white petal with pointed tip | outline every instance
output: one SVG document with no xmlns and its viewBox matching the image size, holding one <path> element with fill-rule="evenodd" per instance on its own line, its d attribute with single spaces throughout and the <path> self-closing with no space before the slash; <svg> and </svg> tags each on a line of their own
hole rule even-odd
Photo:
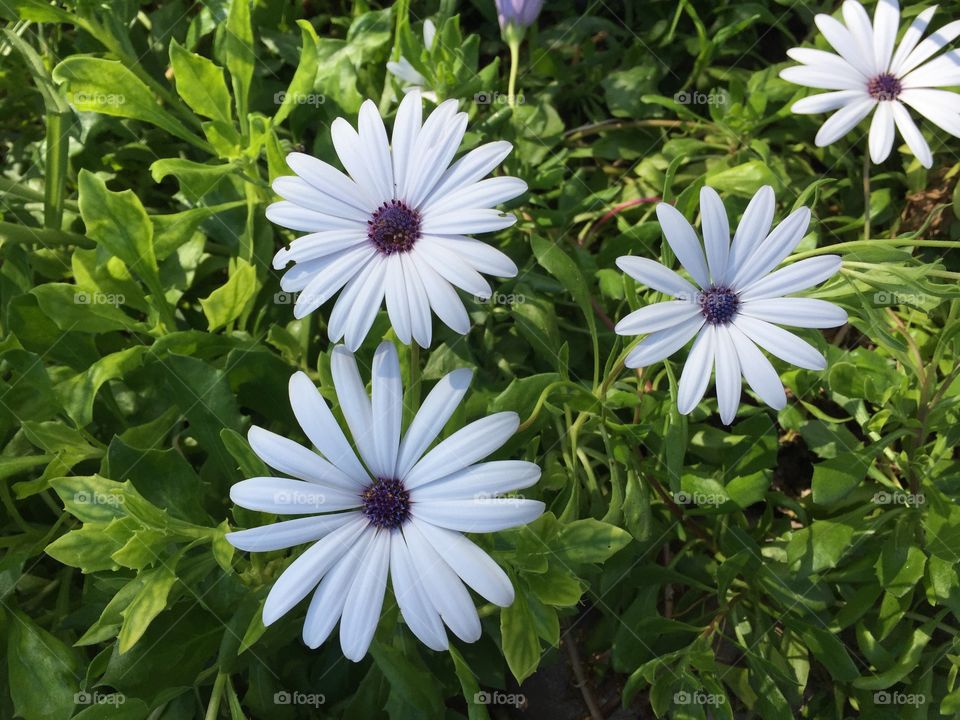
<svg viewBox="0 0 960 720">
<path fill-rule="evenodd" d="M 543 502 L 529 499 L 509 498 L 485 498 L 481 497 L 461 500 L 431 500 L 419 502 L 410 509 L 413 517 L 448 529 L 474 533 L 493 532 L 529 523 L 543 514 L 545 507 Z"/>
<path fill-rule="evenodd" d="M 708 386 L 714 361 L 714 352 L 716 331 L 715 326 L 707 324 L 699 334 L 692 347 L 682 372 L 678 387 L 677 406 L 680 413 L 685 415 L 690 413 L 700 402 Z"/>
<path fill-rule="evenodd" d="M 367 652 L 380 618 L 386 586 L 390 555 L 391 533 L 382 531 L 376 534 L 358 566 L 354 580 L 346 597 L 340 625 L 340 638 L 342 651 L 347 658 L 358 663 Z"/>
<path fill-rule="evenodd" d="M 395 598 L 405 621 L 412 632 L 426 645 L 436 651 L 445 651 L 449 644 L 440 615 L 430 601 L 427 588 L 422 585 L 413 564 L 411 554 L 402 532 L 395 531 L 391 543 L 390 574 Z"/>
<path fill-rule="evenodd" d="M 511 605 L 514 599 L 514 589 L 507 575 L 490 556 L 458 532 L 448 530 L 426 522 L 418 524 L 418 528 L 427 540 L 461 579 L 467 585 L 491 603 L 503 607 Z"/>
<path fill-rule="evenodd" d="M 225 539 L 237 549 L 252 552 L 264 552 L 288 548 L 318 540 L 351 521 L 359 518 L 359 513 L 346 512 L 309 517 L 298 518 L 240 531 L 226 533 Z"/>
<path fill-rule="evenodd" d="M 542 473 L 539 467 L 533 462 L 511 460 L 509 461 L 493 461 L 472 465 L 466 468 L 449 474 L 416 488 L 411 494 L 411 501 L 416 502 L 434 500 L 452 500 L 476 497 L 491 497 L 504 493 L 526 488 L 536 483 Z"/>
<path fill-rule="evenodd" d="M 825 368 L 826 364 L 824 357 L 811 345 L 793 334 L 765 321 L 741 315 L 735 319 L 733 324 L 749 338 L 776 357 L 805 369 L 816 370 L 821 370 Z"/>
</svg>

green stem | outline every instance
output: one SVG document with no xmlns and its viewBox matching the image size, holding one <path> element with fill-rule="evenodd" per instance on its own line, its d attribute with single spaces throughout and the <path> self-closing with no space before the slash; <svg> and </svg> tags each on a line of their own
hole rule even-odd
<svg viewBox="0 0 960 720">
<path fill-rule="evenodd" d="M 225 684 L 228 676 L 222 672 L 218 672 L 212 691 L 211 697 L 204 716 L 205 720 L 215 720 L 219 713 L 220 704 Z"/>
<path fill-rule="evenodd" d="M 44 227 L 59 230 L 62 224 L 68 157 L 69 139 L 67 135 L 69 131 L 69 115 L 51 112 L 46 114 L 46 172 L 44 194 Z"/>
<path fill-rule="evenodd" d="M 866 239 L 850 241 L 820 247 L 793 255 L 790 260 L 797 261 L 816 256 L 835 253 L 839 250 L 855 249 L 860 246 L 865 246 L 920 247 L 960 248 L 960 241 L 947 241 L 921 240 L 905 238 L 881 239 Z"/>
<path fill-rule="evenodd" d="M 411 420 L 420 405 L 421 383 L 420 354 L 420 348 L 416 341 L 411 339 L 409 358 L 409 376 L 407 398 L 405 405 L 405 414 L 408 415 L 407 421 Z"/>
<path fill-rule="evenodd" d="M 869 152 L 865 152 L 863 166 L 863 183 L 864 201 L 865 205 L 864 210 L 864 240 L 869 240 L 871 236 L 871 203 L 870 198 L 871 194 L 870 173 L 871 164 Z"/>
<path fill-rule="evenodd" d="M 520 38 L 512 38 L 509 40 L 510 58 L 510 66 L 508 86 L 508 105 L 513 108 L 516 104 L 516 83 L 518 74 L 519 60 Z"/>
</svg>

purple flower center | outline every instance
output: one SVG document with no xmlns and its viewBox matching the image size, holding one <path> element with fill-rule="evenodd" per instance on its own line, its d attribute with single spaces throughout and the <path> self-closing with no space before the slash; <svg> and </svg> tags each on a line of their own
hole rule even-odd
<svg viewBox="0 0 960 720">
<path fill-rule="evenodd" d="M 385 203 L 378 208 L 368 222 L 368 238 L 383 255 L 389 255 L 410 251 L 420 236 L 421 219 L 419 212 L 409 207 L 403 202 L 399 200 L 392 200 Z"/>
<path fill-rule="evenodd" d="M 707 322 L 714 325 L 728 324 L 735 316 L 741 303 L 738 296 L 731 288 L 711 286 L 699 295 L 698 300 L 701 311 Z"/>
<path fill-rule="evenodd" d="M 401 480 L 392 478 L 378 478 L 361 493 L 362 505 L 361 511 L 370 523 L 379 529 L 390 530 L 400 527 L 406 522 L 410 514 L 410 496 Z"/>
<path fill-rule="evenodd" d="M 893 101 L 899 96 L 902 90 L 902 85 L 898 78 L 893 75 L 888 73 L 884 73 L 871 79 L 868 84 L 868 93 L 875 99 L 879 101 Z"/>
</svg>

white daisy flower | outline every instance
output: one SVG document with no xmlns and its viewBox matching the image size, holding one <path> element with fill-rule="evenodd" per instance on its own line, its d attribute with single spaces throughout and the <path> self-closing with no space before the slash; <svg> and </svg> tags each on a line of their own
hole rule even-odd
<svg viewBox="0 0 960 720">
<path fill-rule="evenodd" d="M 854 0 L 846 0 L 842 7 L 844 23 L 826 14 L 818 14 L 815 19 L 817 26 L 838 54 L 810 48 L 795 48 L 788 51 L 789 57 L 803 64 L 785 69 L 779 74 L 783 79 L 803 86 L 834 91 L 810 96 L 791 106 L 794 113 L 813 114 L 837 110 L 820 128 L 815 141 L 819 147 L 829 145 L 845 135 L 873 111 L 869 137 L 870 158 L 876 163 L 883 162 L 892 151 L 896 127 L 911 151 L 926 169 L 932 166 L 931 149 L 905 106 L 909 106 L 932 123 L 953 135 L 960 137 L 960 95 L 936 88 L 960 85 L 960 52 L 954 50 L 930 60 L 960 34 L 960 21 L 951 22 L 920 42 L 937 6 L 922 11 L 906 31 L 895 51 L 900 15 L 897 0 L 879 0 L 872 24 L 864 7 Z"/>
<path fill-rule="evenodd" d="M 270 591 L 263 609 L 263 623 L 269 626 L 313 591 L 302 632 L 304 642 L 313 649 L 325 641 L 339 620 L 341 650 L 350 660 L 359 661 L 366 653 L 378 623 L 389 573 L 397 604 L 410 630 L 431 649 L 442 650 L 449 646 L 444 624 L 464 642 L 475 642 L 481 635 L 480 619 L 465 584 L 491 603 L 504 607 L 512 604 L 515 592 L 507 575 L 487 554 L 463 536 L 462 532 L 492 532 L 528 523 L 544 512 L 543 502 L 499 495 L 531 486 L 540 478 L 540 467 L 525 461 L 476 462 L 500 448 L 518 429 L 518 415 L 504 411 L 470 423 L 426 451 L 441 432 L 467 391 L 473 373 L 465 368 L 450 373 L 436 384 L 402 435 L 403 390 L 397 353 L 392 343 L 383 342 L 376 351 L 372 369 L 372 398 L 367 394 L 353 355 L 341 345 L 333 349 L 331 367 L 339 403 L 360 457 L 354 451 L 319 392 L 305 373 L 298 372 L 290 379 L 290 402 L 298 422 L 318 452 L 254 425 L 247 436 L 252 448 L 265 463 L 288 477 L 258 477 L 239 482 L 231 488 L 230 497 L 239 506 L 260 512 L 308 516 L 227 534 L 228 542 L 242 550 L 261 553 L 313 543 L 285 569 Z"/>
<path fill-rule="evenodd" d="M 631 256 L 619 257 L 616 265 L 636 280 L 675 299 L 642 307 L 623 318 L 614 328 L 619 335 L 647 335 L 626 358 L 628 368 L 644 367 L 669 357 L 696 336 L 679 381 L 678 410 L 688 415 L 702 399 L 710 380 L 711 368 L 715 368 L 717 397 L 722 421 L 729 425 L 735 418 L 741 394 L 741 374 L 763 402 L 778 410 L 786 406 L 785 390 L 774 368 L 756 346 L 785 361 L 806 369 L 821 370 L 826 366 L 825 358 L 810 344 L 772 323 L 805 328 L 827 328 L 843 325 L 848 318 L 844 310 L 823 300 L 786 296 L 811 287 L 833 276 L 840 269 L 841 259 L 835 255 L 813 257 L 772 272 L 791 252 L 805 235 L 810 219 L 810 209 L 798 208 L 771 232 L 775 203 L 773 190 L 767 185 L 754 194 L 730 243 L 729 221 L 720 198 L 712 188 L 704 187 L 700 193 L 702 227 L 706 255 L 691 224 L 672 206 L 661 203 L 655 208 L 664 235 L 674 254 L 693 279 L 697 286 L 654 260 Z"/>
<path fill-rule="evenodd" d="M 457 112 L 457 100 L 442 102 L 423 123 L 420 91 L 412 91 L 400 103 L 390 144 L 381 118 L 372 100 L 365 101 L 359 112 L 358 132 L 342 117 L 331 124 L 332 143 L 349 176 L 315 157 L 292 152 L 286 160 L 297 175 L 277 178 L 272 187 L 284 200 L 267 207 L 267 219 L 289 229 L 310 232 L 276 254 L 273 267 L 279 269 L 294 263 L 280 281 L 284 292 L 299 292 L 293 313 L 298 319 L 308 315 L 342 289 L 328 320 L 328 333 L 333 342 L 344 338 L 349 349 L 356 350 L 365 338 L 384 299 L 391 323 L 400 341 L 429 347 L 431 340 L 431 309 L 451 329 L 465 335 L 471 322 L 454 286 L 480 299 L 489 298 L 493 290 L 480 273 L 513 277 L 518 267 L 504 253 L 466 234 L 500 230 L 515 224 L 516 218 L 492 208 L 527 191 L 524 181 L 509 176 L 484 179 L 512 150 L 510 142 L 496 141 L 475 148 L 450 166 L 466 130 L 467 114 Z"/>
<path fill-rule="evenodd" d="M 402 83 L 403 92 L 408 93 L 414 90 L 421 90 L 423 98 L 432 102 L 437 103 L 437 95 L 431 91 L 424 91 L 428 83 L 427 79 L 404 57 L 400 56 L 398 61 L 388 61 L 386 65 L 388 71 Z M 432 47 L 436 32 L 436 25 L 429 19 L 425 19 L 423 26 L 423 37 L 424 47 L 429 51 Z"/>
</svg>

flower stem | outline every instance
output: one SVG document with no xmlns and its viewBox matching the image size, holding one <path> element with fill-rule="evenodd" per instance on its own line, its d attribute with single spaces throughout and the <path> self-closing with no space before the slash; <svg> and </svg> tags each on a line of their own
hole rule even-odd
<svg viewBox="0 0 960 720">
<path fill-rule="evenodd" d="M 205 715 L 205 720 L 215 720 L 219 713 L 220 704 L 227 676 L 224 672 L 219 672 L 216 677 L 210 700 L 207 707 Z"/>
<path fill-rule="evenodd" d="M 871 162 L 869 152 L 864 152 L 863 175 L 864 211 L 864 239 L 869 240 L 871 236 L 871 191 L 870 174 Z"/>
<path fill-rule="evenodd" d="M 420 356 L 420 348 L 416 341 L 412 340 L 410 345 L 409 362 L 409 377 L 407 399 L 405 403 L 405 415 L 410 415 L 405 419 L 409 423 L 420 404 L 421 383 Z"/>
<path fill-rule="evenodd" d="M 516 106 L 516 85 L 519 63 L 519 59 L 520 39 L 515 37 L 509 40 L 510 58 L 510 66 L 508 86 L 508 103 L 510 107 Z"/>
</svg>

